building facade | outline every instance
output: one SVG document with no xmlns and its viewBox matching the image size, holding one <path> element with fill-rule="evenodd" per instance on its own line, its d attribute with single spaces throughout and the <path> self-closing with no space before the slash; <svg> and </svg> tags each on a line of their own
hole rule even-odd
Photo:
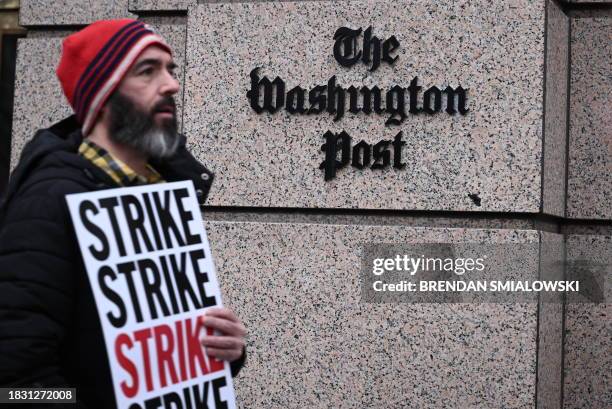
<svg viewBox="0 0 612 409">
<path fill-rule="evenodd" d="M 103 2 L 21 0 L 18 23 L 27 29 L 27 37 L 18 40 L 9 166 L 14 166 L 25 143 L 39 129 L 72 114 L 55 76 L 62 38 L 96 19 L 136 17 L 152 25 L 172 45 L 182 87 L 178 100 L 180 124 L 193 153 L 217 175 L 203 214 L 226 303 L 235 310 L 250 330 L 248 363 L 235 386 L 240 407 L 329 408 L 491 408 L 496 407 L 602 408 L 611 406 L 610 278 L 612 274 L 612 124 L 609 106 L 612 83 L 612 1 L 492 0 L 398 0 L 197 2 L 193 0 L 119 0 Z M 488 279 L 517 274 L 528 279 L 567 279 L 588 261 L 590 282 L 600 292 L 573 296 L 556 293 L 528 299 L 411 299 L 409 294 L 369 298 L 368 251 L 403 254 L 434 243 L 452 247 L 475 243 L 501 253 L 487 268 Z"/>
</svg>

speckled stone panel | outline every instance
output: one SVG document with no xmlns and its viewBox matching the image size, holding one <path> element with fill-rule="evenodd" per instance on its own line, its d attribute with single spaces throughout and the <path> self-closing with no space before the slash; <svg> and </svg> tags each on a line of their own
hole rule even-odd
<svg viewBox="0 0 612 409">
<path fill-rule="evenodd" d="M 541 184 L 545 3 L 524 0 L 509 2 L 468 1 L 438 2 L 412 0 L 408 1 L 328 2 L 201 4 L 189 10 L 185 129 L 193 152 L 218 174 L 209 198 L 211 205 L 237 206 L 460 210 L 538 212 L 541 204 Z M 261 66 L 260 75 L 283 77 L 288 89 L 298 85 L 307 89 L 326 83 L 333 74 L 341 86 L 379 86 L 383 91 L 396 84 L 406 88 L 415 75 L 424 88 L 461 85 L 468 90 L 468 115 L 409 115 L 402 125 L 389 128 L 384 125 L 388 115 L 347 115 L 337 123 L 327 114 L 300 116 L 284 112 L 257 115 L 247 101 L 251 70 Z M 325 183 L 319 166 L 323 159 L 323 134 L 327 131 L 347 131 L 356 143 L 362 139 L 369 143 L 392 139 L 399 131 L 403 131 L 405 168 L 381 170 L 342 168 L 335 179 Z M 376 37 L 387 38 L 394 34 L 400 41 L 399 58 L 393 67 L 384 64 L 373 73 L 363 63 L 347 69 L 333 60 L 333 33 L 343 25 L 355 28 L 372 26 Z"/>
<path fill-rule="evenodd" d="M 128 12 L 128 0 L 106 0 L 102 1 L 92 0 L 21 0 L 20 7 L 20 25 L 25 26 L 48 25 L 85 25 L 97 20 L 103 19 L 126 18 L 136 18 L 136 15 Z"/>
<path fill-rule="evenodd" d="M 543 212 L 561 217 L 565 215 L 566 161 L 568 85 L 569 61 L 568 57 L 569 49 L 568 39 L 569 33 L 569 20 L 557 3 L 551 0 L 547 0 L 546 79 L 544 147 L 543 190 Z"/>
<path fill-rule="evenodd" d="M 449 242 L 538 243 L 538 233 L 534 231 L 506 230 L 414 228 L 403 226 L 322 225 L 307 224 L 212 222 L 205 222 L 225 302 L 241 317 L 248 329 L 248 363 L 235 383 L 240 408 L 468 408 L 494 407 L 533 408 L 535 404 L 537 303 L 473 304 L 367 304 L 360 300 L 360 250 L 363 243 L 424 243 Z M 537 275 L 537 262 L 530 264 Z"/>
<path fill-rule="evenodd" d="M 564 409 L 597 409 L 610 407 L 612 400 L 612 377 L 610 369 L 612 365 L 612 319 L 612 236 L 570 235 L 567 240 L 567 255 L 568 261 L 586 260 L 595 263 L 598 268 L 594 271 L 599 272 L 604 289 L 605 298 L 603 303 L 568 302 L 566 306 L 564 376 Z"/>
<path fill-rule="evenodd" d="M 60 57 L 62 38 L 72 33 L 70 30 L 60 32 L 38 32 L 31 38 L 19 39 L 16 66 L 15 95 L 13 113 L 13 125 L 11 145 L 11 170 L 16 165 L 24 145 L 34 134 L 36 130 L 47 127 L 73 113 L 63 93 L 55 72 Z M 178 75 L 181 82 L 184 76 L 185 34 L 186 35 L 185 17 L 152 17 L 144 20 L 155 28 L 172 46 L 179 66 Z M 176 97 L 177 107 L 177 114 L 180 124 L 182 116 L 182 89 Z"/>
<path fill-rule="evenodd" d="M 45 128 L 73 113 L 63 93 L 55 72 L 61 52 L 62 37 L 38 38 L 31 38 L 19 39 L 17 54 L 11 149 L 11 170 L 16 165 L 24 145 L 34 134 L 38 129 Z M 64 31 L 64 35 L 71 34 Z"/>
<path fill-rule="evenodd" d="M 129 10 L 134 12 L 143 11 L 186 11 L 190 5 L 194 5 L 198 2 L 195 0 L 129 0 Z"/>
<path fill-rule="evenodd" d="M 540 296 L 540 303 L 538 313 L 538 347 L 537 408 L 561 408 L 563 383 L 562 378 L 563 369 L 562 364 L 563 342 L 563 293 L 550 293 L 542 292 Z M 559 281 L 564 280 L 564 263 L 565 252 L 563 235 L 541 232 L 540 255 L 540 266 L 539 279 L 547 281 Z"/>
<path fill-rule="evenodd" d="M 612 115 L 610 115 L 610 96 L 612 89 L 612 18 L 607 16 L 575 18 L 571 20 L 571 80 L 569 161 L 567 214 L 568 218 L 587 219 L 612 219 Z"/>
</svg>

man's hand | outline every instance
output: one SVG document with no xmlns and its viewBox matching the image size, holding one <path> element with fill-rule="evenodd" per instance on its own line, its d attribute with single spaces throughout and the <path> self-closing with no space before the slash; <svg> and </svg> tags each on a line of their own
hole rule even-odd
<svg viewBox="0 0 612 409">
<path fill-rule="evenodd" d="M 226 360 L 231 362 L 241 357 L 245 346 L 246 328 L 240 321 L 232 311 L 226 308 L 218 307 L 209 309 L 201 318 L 205 327 L 219 331 L 222 335 L 204 336 L 201 340 L 202 346 L 206 347 L 207 354 L 220 360 Z"/>
</svg>

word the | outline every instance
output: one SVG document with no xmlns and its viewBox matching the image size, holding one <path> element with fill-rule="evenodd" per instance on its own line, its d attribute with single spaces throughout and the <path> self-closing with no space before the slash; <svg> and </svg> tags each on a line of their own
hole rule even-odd
<svg viewBox="0 0 612 409">
<path fill-rule="evenodd" d="M 333 49 L 334 57 L 339 64 L 345 67 L 351 67 L 360 60 L 366 65 L 372 63 L 369 71 L 374 72 L 380 65 L 381 61 L 387 62 L 391 66 L 398 58 L 397 56 L 393 57 L 391 55 L 399 46 L 400 44 L 396 37 L 392 35 L 389 39 L 382 41 L 375 36 L 372 36 L 372 27 L 370 26 L 363 32 L 363 45 L 362 50 L 358 50 L 357 41 L 362 32 L 361 28 L 355 30 L 346 27 L 342 27 L 337 30 L 334 35 L 335 44 Z"/>
</svg>

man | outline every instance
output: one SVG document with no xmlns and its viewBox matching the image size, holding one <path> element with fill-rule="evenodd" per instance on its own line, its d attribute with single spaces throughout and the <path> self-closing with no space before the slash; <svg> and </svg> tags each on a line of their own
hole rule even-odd
<svg viewBox="0 0 612 409">
<path fill-rule="evenodd" d="M 214 176 L 186 150 L 184 136 L 177 134 L 174 96 L 179 89 L 170 48 L 162 38 L 141 21 L 122 19 L 96 22 L 65 39 L 57 73 L 64 92 L 76 114 L 48 129 L 39 131 L 24 149 L 0 209 L 0 386 L 44 387 L 49 386 L 76 386 L 79 405 L 89 408 L 112 408 L 116 406 L 101 327 L 65 200 L 67 194 L 127 186 L 184 180 L 193 180 L 200 204 L 204 202 Z M 219 331 L 221 335 L 202 338 L 202 344 L 209 355 L 229 361 L 235 376 L 245 361 L 245 327 L 229 309 L 217 308 L 205 314 L 204 325 Z"/>
</svg>

